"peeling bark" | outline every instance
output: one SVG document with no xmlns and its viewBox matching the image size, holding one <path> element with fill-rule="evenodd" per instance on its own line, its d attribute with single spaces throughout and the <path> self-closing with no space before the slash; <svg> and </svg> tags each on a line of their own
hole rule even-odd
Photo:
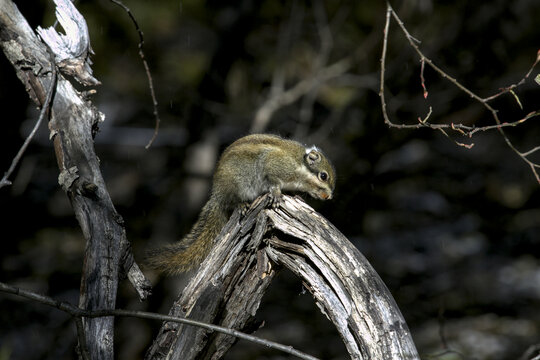
<svg viewBox="0 0 540 360">
<path fill-rule="evenodd" d="M 289 269 L 301 279 L 321 310 L 334 325 L 341 336 L 352 359 L 419 359 L 409 330 L 392 296 L 378 275 L 365 258 L 336 228 L 299 198 L 284 196 L 284 200 L 277 209 L 268 208 L 269 201 L 266 196 L 256 200 L 244 218 L 236 211 L 219 236 L 212 251 L 174 304 L 169 314 L 207 322 L 247 332 L 254 331 L 253 320 L 263 295 L 280 265 Z M 180 324 L 164 323 L 145 359 L 220 359 L 235 341 L 230 336 L 210 333 L 206 330 Z"/>
<path fill-rule="evenodd" d="M 118 284 L 119 268 L 123 268 L 142 298 L 149 294 L 150 284 L 144 277 L 134 262 L 126 237 L 122 219 L 115 209 L 105 185 L 94 148 L 93 138 L 99 122 L 105 117 L 82 94 L 76 91 L 72 85 L 62 74 L 58 74 L 55 92 L 50 111 L 49 127 L 60 172 L 59 183 L 68 195 L 86 241 L 79 306 L 84 309 L 92 310 L 103 309 L 114 309 Z M 40 41 L 14 3 L 10 0 L 0 0 L 0 46 L 8 59 L 13 65 L 17 75 L 24 85 L 31 99 L 39 106 L 43 106 L 46 95 L 46 90 L 54 80 L 51 75 L 57 54 L 50 54 L 45 44 Z M 114 329 L 113 317 L 84 319 L 85 342 L 88 347 L 87 352 L 92 359 L 113 359 Z M 84 18 L 79 14 L 77 26 L 86 28 Z M 57 0 L 65 6 L 71 6 L 70 0 Z M 84 56 L 90 52 L 88 47 L 78 55 Z M 79 33 L 66 30 L 66 36 Z M 87 59 L 76 60 L 88 64 Z M 69 40 L 77 43 L 76 37 Z"/>
</svg>

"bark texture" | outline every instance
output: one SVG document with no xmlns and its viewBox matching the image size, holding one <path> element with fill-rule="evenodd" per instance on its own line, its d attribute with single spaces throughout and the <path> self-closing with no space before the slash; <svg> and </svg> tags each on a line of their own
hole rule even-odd
<svg viewBox="0 0 540 360">
<path fill-rule="evenodd" d="M 68 195 L 86 241 L 86 245 L 81 284 L 80 307 L 87 310 L 114 309 L 120 270 L 129 276 L 142 299 L 149 294 L 150 285 L 134 262 L 126 236 L 122 218 L 116 211 L 105 185 L 94 148 L 93 138 L 99 123 L 104 117 L 83 94 L 76 90 L 60 71 L 56 79 L 51 75 L 57 56 L 38 38 L 12 0 L 0 0 L 0 46 L 15 69 L 17 76 L 23 83 L 30 98 L 40 107 L 44 105 L 46 92 L 52 81 L 56 81 L 54 96 L 50 108 L 49 127 L 60 172 L 59 183 Z M 80 349 L 86 357 L 94 359 L 114 359 L 113 317 L 100 318 L 84 319 L 85 348 Z M 69 19 L 78 25 L 65 31 L 71 42 L 86 41 L 83 46 L 90 47 L 87 37 L 78 38 L 80 28 L 87 28 L 83 16 Z M 57 0 L 57 5 L 62 3 L 66 9 L 74 9 L 68 0 Z M 81 54 L 86 58 L 73 61 L 85 63 L 89 48 Z M 78 77 L 73 70 L 69 75 Z"/>
<path fill-rule="evenodd" d="M 253 319 L 262 298 L 279 265 L 284 266 L 300 277 L 321 310 L 337 328 L 352 359 L 419 359 L 409 330 L 393 298 L 379 276 L 364 257 L 336 228 L 299 198 L 284 196 L 283 201 L 277 209 L 268 208 L 269 202 L 266 196 L 257 200 L 243 218 L 238 211 L 234 214 L 216 241 L 215 247 L 174 304 L 169 314 L 207 322 L 247 332 L 254 331 Z M 207 330 L 179 324 L 165 323 L 147 354 L 146 359 L 220 359 L 235 340 L 229 336 L 211 333 Z"/>
</svg>

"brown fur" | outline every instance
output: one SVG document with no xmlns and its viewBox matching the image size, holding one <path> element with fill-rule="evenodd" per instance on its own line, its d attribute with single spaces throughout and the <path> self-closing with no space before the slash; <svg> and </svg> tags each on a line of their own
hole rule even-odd
<svg viewBox="0 0 540 360">
<path fill-rule="evenodd" d="M 170 275 L 178 274 L 189 270 L 202 262 L 212 247 L 214 241 L 227 221 L 230 212 L 239 205 L 249 203 L 258 196 L 270 191 L 275 198 L 279 197 L 282 191 L 297 191 L 309 193 L 312 197 L 324 200 L 331 199 L 335 184 L 335 172 L 333 166 L 319 149 L 306 147 L 296 141 L 284 139 L 274 135 L 256 134 L 241 138 L 229 146 L 223 153 L 217 165 L 213 180 L 212 194 L 201 212 L 197 221 L 189 233 L 177 243 L 153 250 L 148 253 L 147 264 L 151 267 Z M 324 181 L 320 174 L 325 173 Z"/>
</svg>

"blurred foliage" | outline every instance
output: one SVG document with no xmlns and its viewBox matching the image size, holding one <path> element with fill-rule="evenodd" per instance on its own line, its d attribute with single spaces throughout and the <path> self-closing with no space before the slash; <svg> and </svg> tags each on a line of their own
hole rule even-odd
<svg viewBox="0 0 540 360">
<path fill-rule="evenodd" d="M 107 116 L 96 138 L 96 147 L 113 201 L 126 221 L 127 234 L 139 259 L 149 247 L 175 240 L 188 230 L 208 194 L 213 165 L 223 147 L 248 132 L 256 112 L 277 83 L 289 88 L 342 58 L 355 54 L 352 70 L 275 112 L 267 130 L 321 146 L 335 162 L 339 178 L 334 201 L 325 204 L 309 201 L 330 220 L 366 255 L 388 286 L 406 318 L 423 358 L 441 353 L 445 343 L 468 359 L 515 359 L 540 340 L 540 190 L 528 167 L 509 149 L 497 132 L 480 133 L 468 140 L 476 145 L 468 151 L 433 130 L 403 131 L 384 126 L 378 94 L 378 74 L 385 10 L 383 1 L 323 1 L 322 8 L 332 37 L 324 45 L 316 3 L 300 1 L 126 1 L 144 33 L 144 50 L 152 72 L 162 122 L 159 137 L 149 150 L 143 149 L 153 132 L 152 106 L 144 68 L 138 54 L 138 36 L 128 16 L 112 2 L 79 0 L 76 4 L 88 22 L 94 52 L 94 74 L 102 83 L 92 101 Z M 476 2 L 464 1 L 403 0 L 392 4 L 426 54 L 452 76 L 483 97 L 520 80 L 535 60 L 538 48 L 540 3 L 534 0 Z M 84 242 L 66 196 L 57 185 L 58 170 L 45 125 L 18 166 L 11 188 L 0 189 L 4 234 L 0 254 L 1 280 L 77 304 Z M 419 77 L 420 64 L 395 23 L 391 23 L 386 82 L 389 112 L 395 122 L 414 123 L 432 106 L 431 122 L 491 125 L 491 116 L 464 94 L 426 67 L 425 76 L 429 97 L 424 100 Z M 266 325 L 256 333 L 326 359 L 347 358 L 339 337 L 293 276 L 284 271 L 270 289 L 258 316 Z M 75 357 L 75 326 L 64 313 L 0 294 L 0 359 L 67 359 Z M 11 67 L 0 55 L 0 99 L 4 115 L 1 168 L 6 169 L 38 115 Z M 127 282 L 121 284 L 117 307 L 166 313 L 186 278 L 162 278 L 148 271 L 155 284 L 154 296 L 141 304 Z M 116 343 L 119 360 L 141 358 L 160 324 L 134 319 L 117 319 Z M 534 79 L 540 70 L 536 68 L 527 82 L 515 90 L 524 108 L 520 108 L 511 94 L 493 102 L 503 121 L 513 121 L 538 108 L 540 90 Z M 15 2 L 33 27 L 53 25 L 55 17 L 52 1 Z M 540 129 L 535 118 L 507 133 L 520 150 L 540 145 Z M 281 354 L 242 341 L 230 350 L 229 359 L 279 359 Z M 441 355 L 441 359 L 461 358 L 454 353 Z"/>
</svg>

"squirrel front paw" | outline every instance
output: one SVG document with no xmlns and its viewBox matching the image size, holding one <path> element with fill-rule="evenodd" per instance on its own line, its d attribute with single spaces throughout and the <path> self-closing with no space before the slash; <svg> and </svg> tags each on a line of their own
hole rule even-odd
<svg viewBox="0 0 540 360">
<path fill-rule="evenodd" d="M 250 208 L 251 204 L 250 202 L 243 202 L 239 205 L 240 209 L 242 218 L 243 217 L 245 216 Z"/>
<path fill-rule="evenodd" d="M 277 187 L 275 187 L 271 189 L 269 194 L 271 203 L 270 204 L 272 208 L 272 209 L 276 209 L 281 205 L 283 204 L 283 199 L 281 191 L 281 189 Z"/>
</svg>

